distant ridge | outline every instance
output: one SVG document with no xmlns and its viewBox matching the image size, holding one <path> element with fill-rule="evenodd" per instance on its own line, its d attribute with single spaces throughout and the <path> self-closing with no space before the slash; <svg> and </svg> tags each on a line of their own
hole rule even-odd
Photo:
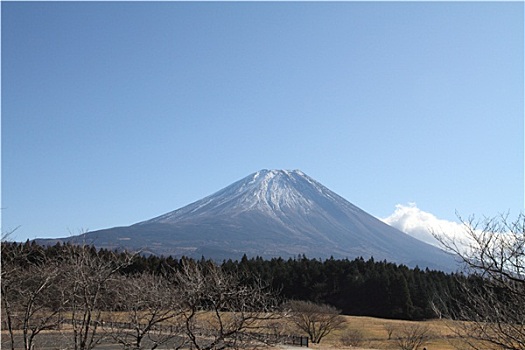
<svg viewBox="0 0 525 350">
<path fill-rule="evenodd" d="M 78 236 L 49 240 L 38 240 L 39 243 L 52 244 L 59 241 L 82 242 L 92 243 L 98 247 L 140 250 L 151 254 L 210 258 L 218 260 L 229 259 L 238 259 L 244 255 L 265 257 L 292 257 L 304 254 L 311 258 L 370 258 L 403 264 L 413 267 L 417 266 L 448 271 L 455 270 L 457 266 L 452 256 L 437 248 L 416 239 L 384 223 L 360 209 L 299 170 L 268 170 L 264 169 L 252 174 L 211 195 L 179 209 L 130 226 L 113 228 L 90 232 Z"/>
</svg>

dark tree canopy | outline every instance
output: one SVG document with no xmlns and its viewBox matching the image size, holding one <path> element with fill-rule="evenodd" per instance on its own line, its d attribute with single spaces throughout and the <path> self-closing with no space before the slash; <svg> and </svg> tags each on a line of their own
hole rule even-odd
<svg viewBox="0 0 525 350">
<path fill-rule="evenodd" d="M 247 285 L 263 282 L 279 293 L 282 299 L 310 301 L 316 303 L 331 305 L 341 310 L 342 314 L 413 320 L 436 318 L 435 305 L 436 300 L 450 301 L 461 297 L 460 284 L 469 279 L 459 274 L 449 274 L 439 271 L 417 268 L 413 269 L 385 261 L 366 260 L 359 258 L 352 260 L 345 259 L 337 260 L 332 258 L 324 260 L 312 259 L 302 256 L 287 259 L 275 258 L 268 260 L 258 257 L 249 258 L 245 256 L 239 261 L 228 260 L 221 263 L 221 268 L 226 272 L 236 272 L 240 277 L 240 283 Z M 128 255 L 124 252 L 116 252 L 103 249 L 97 250 L 90 247 L 89 252 L 100 259 L 112 261 L 119 266 L 118 274 L 133 275 L 144 273 L 152 273 L 167 278 L 183 268 L 184 264 L 192 259 L 157 256 L 143 256 L 137 255 L 130 261 L 126 260 Z M 11 261 L 22 266 L 40 262 L 44 257 L 66 262 L 66 252 L 76 249 L 68 244 L 42 247 L 30 242 L 22 243 L 9 243 L 3 242 L 2 262 Z M 20 260 L 14 252 L 25 251 L 26 258 Z M 202 257 L 198 264 L 214 263 Z"/>
</svg>

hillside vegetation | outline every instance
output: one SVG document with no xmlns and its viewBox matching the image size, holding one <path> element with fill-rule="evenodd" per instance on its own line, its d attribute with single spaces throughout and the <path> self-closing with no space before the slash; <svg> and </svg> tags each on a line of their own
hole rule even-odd
<svg viewBox="0 0 525 350">
<path fill-rule="evenodd" d="M 219 264 L 225 272 L 238 274 L 245 285 L 261 282 L 271 287 L 283 299 L 304 300 L 332 305 L 346 315 L 366 316 L 410 320 L 422 320 L 436 318 L 435 304 L 444 302 L 453 305 L 453 300 L 458 300 L 462 298 L 459 286 L 469 279 L 461 274 L 425 269 L 413 268 L 384 261 L 366 260 L 359 258 L 353 260 L 343 259 L 311 259 L 303 255 L 290 259 L 276 258 L 268 260 L 260 257 L 250 258 L 245 256 L 239 261 L 226 260 Z M 193 259 L 156 256 L 145 256 L 137 254 L 118 270 L 121 275 L 131 275 L 148 272 L 160 275 L 167 275 L 181 268 L 184 261 L 194 261 Z M 25 264 L 40 256 L 44 256 L 48 259 L 64 260 L 69 244 L 44 247 L 27 241 L 26 243 L 3 243 L 3 261 L 10 258 L 10 251 L 24 252 L 28 260 L 19 262 Z M 95 254 L 106 260 L 125 261 L 130 253 L 117 252 L 89 247 L 91 254 Z M 202 264 L 213 264 L 214 262 L 204 258 L 194 262 Z"/>
<path fill-rule="evenodd" d="M 239 261 L 225 261 L 220 264 L 204 259 L 196 260 L 181 258 L 146 256 L 68 244 L 45 247 L 32 243 L 4 243 L 2 247 L 2 330 L 7 333 L 11 343 L 5 347 L 31 349 L 48 331 L 61 332 L 67 348 L 86 350 L 95 348 L 104 340 L 111 339 L 125 348 L 154 349 L 163 344 L 178 348 L 190 347 L 200 350 L 214 350 L 256 343 L 270 344 L 274 335 L 304 334 L 299 328 L 289 327 L 295 310 L 287 308 L 286 300 L 300 300 L 319 305 L 331 305 L 325 310 L 342 310 L 344 314 L 413 320 L 421 320 L 435 317 L 433 302 L 448 303 L 452 308 L 457 294 L 457 280 L 469 280 L 462 276 L 392 264 L 384 261 L 362 260 L 309 259 L 304 256 L 286 260 L 279 258 L 268 260 L 245 257 Z M 433 340 L 427 328 L 399 327 L 400 323 L 391 329 L 386 325 L 394 321 L 384 321 L 382 326 L 344 321 L 344 327 L 336 327 L 327 339 L 336 346 L 357 346 L 366 341 L 373 346 L 392 343 L 396 339 L 409 339 L 412 332 L 423 334 L 425 341 Z"/>
</svg>

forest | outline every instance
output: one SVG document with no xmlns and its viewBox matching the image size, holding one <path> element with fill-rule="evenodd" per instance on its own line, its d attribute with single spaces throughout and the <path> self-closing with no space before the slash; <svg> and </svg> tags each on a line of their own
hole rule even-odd
<svg viewBox="0 0 525 350">
<path fill-rule="evenodd" d="M 416 268 L 412 269 L 404 265 L 399 265 L 385 261 L 366 260 L 359 258 L 353 260 L 343 259 L 313 259 L 302 256 L 287 259 L 275 258 L 268 260 L 258 257 L 249 258 L 245 255 L 241 260 L 229 260 L 221 262 L 221 268 L 226 271 L 233 271 L 243 276 L 243 282 L 247 284 L 262 281 L 267 284 L 285 300 L 302 300 L 331 305 L 337 308 L 345 315 L 364 316 L 409 320 L 424 320 L 438 317 L 434 306 L 439 303 L 451 306 L 463 297 L 459 286 L 470 279 L 461 274 L 450 274 L 440 271 Z M 178 260 L 171 257 L 140 256 L 125 270 L 130 273 L 146 270 L 160 272 L 166 270 L 166 266 L 179 267 L 183 258 Z M 202 257 L 201 263 L 208 261 Z"/>
<path fill-rule="evenodd" d="M 452 274 L 427 269 L 413 268 L 384 261 L 366 260 L 359 258 L 353 260 L 332 258 L 324 260 L 309 258 L 303 255 L 293 258 L 275 258 L 268 260 L 258 257 L 249 258 L 245 255 L 239 260 L 228 260 L 217 263 L 224 272 L 233 273 L 239 276 L 242 284 L 247 285 L 261 283 L 270 288 L 283 300 L 301 300 L 334 306 L 346 315 L 369 316 L 385 318 L 409 320 L 423 320 L 437 317 L 435 305 L 447 303 L 448 308 L 462 298 L 460 285 L 473 278 L 456 273 Z M 130 253 L 112 251 L 87 247 L 91 254 L 99 256 L 114 263 L 126 261 L 118 271 L 121 276 L 132 276 L 147 273 L 168 277 L 175 271 L 180 270 L 184 263 L 193 259 L 134 254 L 130 260 Z M 25 266 L 43 260 L 63 261 L 73 248 L 67 244 L 44 247 L 31 242 L 19 243 L 4 243 L 2 245 L 2 264 L 5 266 L 13 263 Z M 193 263 L 204 265 L 216 263 L 204 258 Z"/>
</svg>

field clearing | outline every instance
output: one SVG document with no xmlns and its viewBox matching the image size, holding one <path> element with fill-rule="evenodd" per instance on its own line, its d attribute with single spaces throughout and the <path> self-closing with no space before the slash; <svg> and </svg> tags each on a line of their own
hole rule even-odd
<svg viewBox="0 0 525 350">
<path fill-rule="evenodd" d="M 454 333 L 451 328 L 455 323 L 447 320 L 410 321 L 394 320 L 360 316 L 344 316 L 346 320 L 345 329 L 337 331 L 329 335 L 319 344 L 310 344 L 310 348 L 322 350 L 325 349 L 350 349 L 354 350 L 369 349 L 398 349 L 395 337 L 400 336 L 405 328 L 415 326 L 428 327 L 429 331 L 431 335 L 429 340 L 424 346 L 428 350 L 452 350 L 460 348 L 461 341 Z M 356 332 L 362 336 L 362 340 L 358 346 L 352 346 L 343 344 L 342 338 L 347 334 L 351 333 Z M 391 338 L 389 340 L 389 333 L 388 329 L 392 330 Z"/>
<path fill-rule="evenodd" d="M 431 337 L 419 350 L 424 347 L 428 350 L 452 350 L 466 348 L 461 346 L 461 339 L 458 339 L 451 328 L 456 323 L 447 320 L 411 321 L 394 320 L 360 316 L 344 316 L 346 322 L 344 328 L 330 334 L 318 344 L 309 344 L 310 348 L 318 350 L 337 350 L 341 349 L 356 350 L 370 350 L 399 349 L 395 338 L 403 335 L 403 330 L 412 326 L 428 327 Z M 58 343 L 63 346 L 69 342 L 66 329 L 61 332 L 55 331 L 47 331 L 40 335 L 37 348 L 49 350 L 59 348 Z M 289 321 L 283 321 L 285 334 L 306 335 L 299 331 Z M 117 350 L 123 347 L 110 343 L 104 343 L 95 348 Z M 8 336 L 6 331 L 2 331 L 2 349 L 8 348 Z M 353 346 L 343 340 L 350 335 L 357 341 Z M 282 345 L 275 348 L 279 349 L 301 349 L 295 346 Z M 123 316 L 118 314 L 119 319 Z"/>
</svg>

